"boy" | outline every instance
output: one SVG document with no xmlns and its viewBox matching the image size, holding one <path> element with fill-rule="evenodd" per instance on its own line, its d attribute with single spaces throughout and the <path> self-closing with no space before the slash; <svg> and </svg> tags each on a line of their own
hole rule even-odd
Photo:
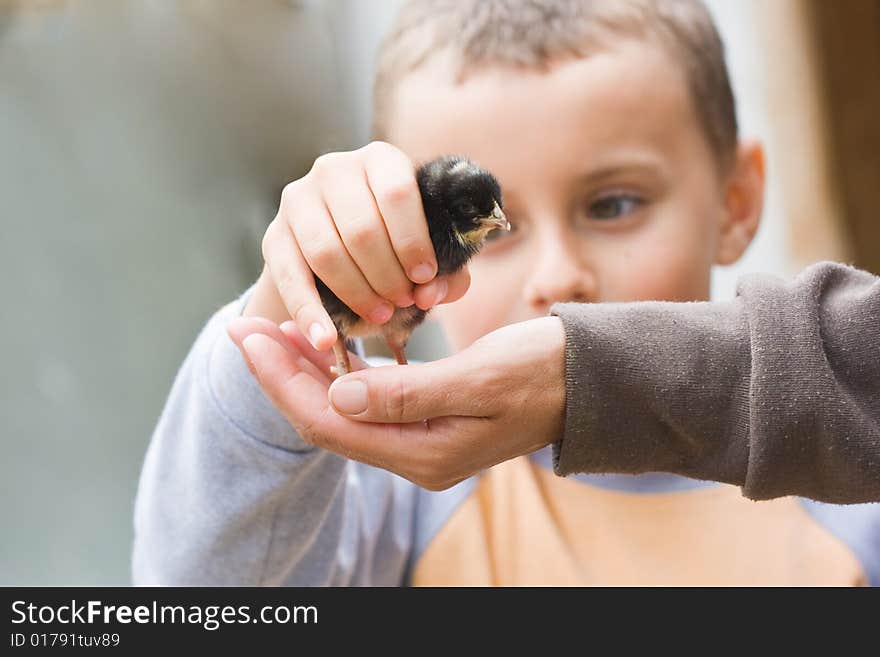
<svg viewBox="0 0 880 657">
<path fill-rule="evenodd" d="M 435 311 L 456 350 L 502 325 L 544 315 L 559 301 L 706 300 L 712 263 L 727 264 L 738 259 L 757 229 L 762 202 L 763 164 L 759 146 L 738 142 L 734 109 L 720 44 L 706 10 L 696 2 L 559 2 L 518 6 L 509 2 L 414 2 L 405 9 L 381 53 L 376 89 L 376 135 L 390 143 L 330 157 L 294 187 L 295 207 L 279 215 L 263 241 L 267 270 L 252 290 L 209 321 L 180 371 L 146 458 L 137 504 L 134 576 L 137 584 L 395 585 L 484 584 L 873 584 L 880 575 L 871 536 L 880 525 L 880 507 L 831 507 L 790 498 L 756 504 L 741 497 L 738 489 L 669 475 L 554 477 L 547 449 L 507 462 L 442 492 L 429 492 L 393 475 L 312 447 L 290 426 L 309 434 L 301 417 L 284 418 L 266 399 L 224 328 L 239 313 L 282 321 L 292 318 L 314 345 L 325 349 L 334 335 L 319 310 L 309 303 L 304 263 L 360 313 L 381 322 L 391 304 L 434 303 L 443 285 L 416 275 L 419 235 L 386 203 L 394 197 L 403 206 L 410 196 L 385 196 L 378 176 L 442 154 L 463 152 L 499 177 L 512 232 L 492 238 L 470 265 L 472 283 L 464 297 Z M 351 217 L 374 219 L 360 224 L 358 240 L 351 241 Z M 461 294 L 461 281 L 448 281 L 447 301 Z M 284 337 L 268 321 L 264 332 L 283 344 Z M 316 379 L 327 376 L 305 361 Z"/>
</svg>

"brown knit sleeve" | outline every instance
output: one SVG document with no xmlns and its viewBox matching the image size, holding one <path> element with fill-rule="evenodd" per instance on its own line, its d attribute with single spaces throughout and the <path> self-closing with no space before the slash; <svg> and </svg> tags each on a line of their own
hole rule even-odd
<svg viewBox="0 0 880 657">
<path fill-rule="evenodd" d="M 661 471 L 740 485 L 748 498 L 765 499 L 793 494 L 831 502 L 850 503 L 880 500 L 880 279 L 865 272 L 831 262 L 811 266 L 790 284 L 759 274 L 741 279 L 735 301 L 723 303 L 554 304 L 550 312 L 562 319 L 566 333 L 566 417 L 564 437 L 554 445 L 554 470 L 561 475 L 577 472 L 635 473 Z"/>
</svg>

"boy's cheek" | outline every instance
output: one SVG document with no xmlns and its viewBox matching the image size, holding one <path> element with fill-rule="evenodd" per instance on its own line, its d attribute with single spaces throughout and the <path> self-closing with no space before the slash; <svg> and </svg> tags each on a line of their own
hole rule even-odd
<svg viewBox="0 0 880 657">
<path fill-rule="evenodd" d="M 649 217 L 642 228 L 622 237 L 618 243 L 607 243 L 595 263 L 601 292 L 599 302 L 656 301 L 696 301 L 709 299 L 711 272 L 717 238 L 714 231 L 716 209 L 709 203 L 691 199 L 682 200 L 678 198 L 662 205 Z"/>
<path fill-rule="evenodd" d="M 698 215 L 693 209 L 672 218 L 661 219 L 652 224 L 658 228 L 633 235 L 630 239 L 603 243 L 600 249 L 594 244 L 584 245 L 582 266 L 587 269 L 585 275 L 595 282 L 589 302 L 620 302 L 654 300 L 681 301 L 708 300 L 714 243 L 704 221 L 693 221 L 686 226 L 681 217 Z M 440 305 L 431 312 L 441 324 L 451 347 L 457 351 L 465 348 L 478 338 L 502 326 L 546 314 L 529 306 L 524 299 L 523 291 L 529 280 L 529 263 L 537 256 L 529 250 L 531 256 L 524 262 L 515 257 L 475 259 L 470 266 L 472 284 L 464 297 L 454 303 Z"/>
<path fill-rule="evenodd" d="M 692 237 L 688 239 L 678 236 L 655 241 L 648 247 L 637 249 L 636 256 L 619 260 L 617 267 L 610 265 L 605 269 L 603 297 L 600 301 L 615 301 L 619 302 L 652 300 L 663 301 L 696 301 L 708 299 L 710 287 L 711 253 L 704 240 Z"/>
</svg>

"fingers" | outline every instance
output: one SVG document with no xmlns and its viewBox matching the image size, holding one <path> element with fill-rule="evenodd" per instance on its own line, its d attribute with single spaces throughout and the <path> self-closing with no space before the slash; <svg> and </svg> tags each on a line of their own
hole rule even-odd
<svg viewBox="0 0 880 657">
<path fill-rule="evenodd" d="M 331 366 L 336 365 L 336 361 L 332 352 L 328 351 L 320 352 L 313 349 L 308 341 L 299 330 L 294 322 L 289 321 L 281 324 L 280 329 L 289 341 L 298 348 L 302 355 L 323 372 L 329 372 Z M 350 363 L 352 367 L 352 371 L 356 371 L 370 367 L 356 355 L 349 352 Z"/>
<path fill-rule="evenodd" d="M 262 332 L 254 332 L 245 336 L 241 342 L 242 352 L 252 365 L 255 376 L 266 395 L 297 431 L 304 440 L 313 444 L 318 432 L 331 434 L 341 428 L 333 413 L 327 413 L 326 388 L 323 383 L 301 367 L 293 354 L 276 340 Z"/>
<path fill-rule="evenodd" d="M 337 331 L 322 305 L 319 290 L 325 285 L 358 315 L 376 324 L 384 324 L 394 314 L 394 303 L 404 308 L 415 302 L 413 283 L 426 283 L 435 277 L 437 266 L 412 163 L 404 153 L 389 144 L 375 142 L 357 151 L 325 154 L 316 160 L 309 174 L 285 187 L 279 212 L 264 236 L 263 253 L 268 274 L 286 310 L 316 349 L 326 350 L 336 341 Z M 421 308 L 430 307 L 444 298 L 457 297 L 467 288 L 466 278 L 456 277 L 434 283 L 427 291 L 420 292 Z M 273 313 L 283 312 L 276 298 Z"/>
<path fill-rule="evenodd" d="M 299 250 L 311 271 L 327 285 L 330 290 L 360 316 L 380 324 L 388 320 L 393 312 L 393 306 L 374 291 L 346 249 L 318 189 L 313 185 L 302 184 L 298 181 L 287 186 L 283 200 L 283 212 Z M 325 170 L 330 164 L 320 164 L 321 158 L 315 163 L 315 172 L 308 174 L 326 178 L 331 174 Z M 302 329 L 302 324 L 297 320 L 297 325 Z"/>
<path fill-rule="evenodd" d="M 448 292 L 448 277 L 444 276 L 439 276 L 426 284 L 417 286 L 414 292 L 414 297 L 416 305 L 423 310 L 428 310 L 442 301 L 446 296 Z"/>
<path fill-rule="evenodd" d="M 337 333 L 334 325 L 322 304 L 315 285 L 314 275 L 303 257 L 287 224 L 279 215 L 270 225 L 264 236 L 262 244 L 263 256 L 276 289 L 290 315 L 304 335 L 308 335 L 311 343 L 317 349 L 327 349 L 336 341 Z"/>
<path fill-rule="evenodd" d="M 261 387 L 267 396 L 297 431 L 302 438 L 310 443 L 349 458 L 400 473 L 410 469 L 409 458 L 400 459 L 400 455 L 407 450 L 414 452 L 413 459 L 419 460 L 417 445 L 423 444 L 427 430 L 422 422 L 411 425 L 381 425 L 357 423 L 332 411 L 328 403 L 326 385 L 301 366 L 295 355 L 295 348 L 287 349 L 272 336 L 258 331 L 247 334 L 241 341 L 241 349 L 251 364 Z"/>
<path fill-rule="evenodd" d="M 426 284 L 417 286 L 414 292 L 414 297 L 416 305 L 423 310 L 427 310 L 440 303 L 449 303 L 455 301 L 465 295 L 470 283 L 470 274 L 466 267 L 454 273 L 438 277 Z"/>
<path fill-rule="evenodd" d="M 269 320 L 259 317 L 240 317 L 232 320 L 227 327 L 227 333 L 236 345 L 241 350 L 248 368 L 255 377 L 257 376 L 253 363 L 249 359 L 242 346 L 244 339 L 255 333 L 260 333 L 274 340 L 287 351 L 294 360 L 298 368 L 308 373 L 325 385 L 329 386 L 330 378 L 322 368 L 305 357 L 300 346 L 295 343 L 275 324 Z M 323 355 L 327 352 L 316 352 L 300 334 L 301 343 L 306 346 L 310 352 Z"/>
<path fill-rule="evenodd" d="M 462 298 L 469 288 L 471 279 L 469 271 L 467 267 L 463 267 L 462 269 L 446 277 L 447 279 L 448 289 L 445 298 L 439 303 L 450 303 Z"/>
<path fill-rule="evenodd" d="M 389 366 L 369 369 L 344 376 L 334 381 L 329 389 L 329 400 L 336 411 L 359 421 L 397 423 L 408 423 L 446 416 L 484 416 L 488 414 L 487 408 L 481 403 L 482 395 L 472 393 L 474 389 L 479 391 L 482 384 L 479 372 L 461 372 L 454 357 L 422 365 Z"/>
<path fill-rule="evenodd" d="M 228 326 L 229 335 L 239 347 L 252 372 L 266 395 L 306 442 L 349 458 L 391 471 L 424 488 L 437 491 L 448 488 L 496 461 L 491 455 L 487 461 L 485 449 L 467 449 L 470 444 L 480 444 L 480 436 L 497 434 L 497 429 L 486 425 L 486 419 L 475 417 L 439 417 L 427 424 L 420 421 L 407 424 L 384 424 L 356 422 L 335 412 L 328 403 L 327 388 L 328 382 L 315 364 L 306 359 L 295 341 L 323 359 L 326 355 L 312 350 L 300 334 L 289 340 L 275 324 L 262 318 L 236 318 Z"/>
<path fill-rule="evenodd" d="M 404 272 L 392 246 L 382 217 L 372 195 L 361 163 L 350 160 L 335 169 L 333 175 L 333 183 L 323 190 L 325 203 L 332 217 L 339 235 L 348 253 L 372 289 L 379 295 L 402 307 L 412 305 L 412 284 Z"/>
<path fill-rule="evenodd" d="M 373 142 L 364 148 L 364 166 L 368 182 L 377 206 L 381 214 L 397 259 L 410 280 L 415 283 L 426 283 L 436 275 L 437 263 L 429 233 L 413 164 L 403 152 L 384 142 Z"/>
</svg>

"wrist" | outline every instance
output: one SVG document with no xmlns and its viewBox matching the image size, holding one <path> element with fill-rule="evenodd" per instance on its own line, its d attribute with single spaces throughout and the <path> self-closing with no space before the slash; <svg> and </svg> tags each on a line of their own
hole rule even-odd
<svg viewBox="0 0 880 657">
<path fill-rule="evenodd" d="M 265 318 L 279 325 L 291 318 L 276 287 L 267 267 L 264 268 L 242 313 L 243 316 L 256 316 Z"/>
<path fill-rule="evenodd" d="M 531 452 L 559 440 L 563 434 L 565 426 L 566 392 L 565 369 L 565 331 L 561 319 L 552 315 L 505 326 L 481 338 L 477 362 L 482 361 L 484 370 L 493 373 L 490 377 L 497 399 L 498 416 L 510 418 L 516 425 L 517 444 L 515 448 L 518 454 Z M 474 368 L 473 359 L 469 359 L 466 368 Z"/>
<path fill-rule="evenodd" d="M 541 332 L 544 337 L 542 341 L 546 350 L 543 359 L 546 368 L 545 379 L 547 383 L 546 391 L 547 399 L 544 407 L 548 410 L 546 425 L 547 429 L 541 447 L 545 446 L 561 439 L 565 428 L 566 402 L 566 365 L 565 358 L 566 336 L 563 321 L 557 316 L 548 316 L 538 320 L 541 324 Z"/>
</svg>

